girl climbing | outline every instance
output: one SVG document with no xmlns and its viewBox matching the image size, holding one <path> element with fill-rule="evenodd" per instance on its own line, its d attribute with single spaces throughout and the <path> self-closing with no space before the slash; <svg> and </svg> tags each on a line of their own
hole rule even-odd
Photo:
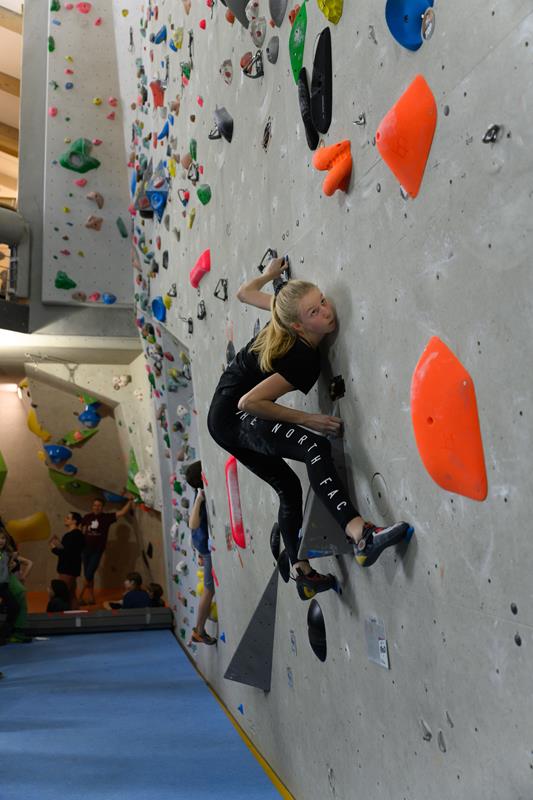
<svg viewBox="0 0 533 800">
<path fill-rule="evenodd" d="M 324 337 L 335 330 L 337 324 L 335 310 L 316 285 L 298 279 L 285 282 L 274 296 L 261 291 L 265 284 L 281 276 L 287 265 L 282 257 L 271 261 L 261 276 L 242 285 L 236 294 L 240 301 L 271 312 L 271 321 L 236 356 L 220 378 L 208 414 L 208 429 L 215 441 L 276 491 L 280 501 L 278 521 L 285 547 L 296 573 L 298 589 L 306 588 L 319 593 L 335 587 L 334 576 L 317 574 L 306 560 L 298 560 L 299 533 L 302 523 L 303 494 L 299 478 L 283 459 L 293 459 L 305 463 L 311 486 L 354 544 L 356 561 L 364 568 L 372 565 L 384 549 L 403 540 L 411 529 L 407 523 L 400 522 L 383 529 L 363 520 L 353 505 L 337 474 L 331 458 L 331 448 L 327 436 L 339 436 L 342 423 L 339 417 L 305 412 L 279 405 L 276 401 L 289 392 L 297 390 L 307 394 L 318 379 L 321 367 L 318 346 Z"/>
</svg>

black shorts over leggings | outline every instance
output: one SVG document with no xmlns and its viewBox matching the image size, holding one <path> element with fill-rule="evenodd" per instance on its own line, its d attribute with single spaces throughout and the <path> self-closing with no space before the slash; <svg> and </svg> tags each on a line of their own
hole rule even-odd
<svg viewBox="0 0 533 800">
<path fill-rule="evenodd" d="M 286 458 L 305 463 L 312 488 L 342 528 L 358 514 L 338 476 L 331 457 L 331 445 L 326 437 L 297 425 L 258 418 L 251 414 L 238 410 L 236 396 L 224 396 L 221 391 L 217 391 L 212 400 L 207 423 L 210 434 L 220 446 L 236 457 L 238 461 L 271 486 L 278 493 L 279 501 L 278 523 L 286 549 L 292 564 L 298 560 L 299 534 L 303 519 L 303 499 L 301 483 L 297 475 L 285 462 Z"/>
</svg>

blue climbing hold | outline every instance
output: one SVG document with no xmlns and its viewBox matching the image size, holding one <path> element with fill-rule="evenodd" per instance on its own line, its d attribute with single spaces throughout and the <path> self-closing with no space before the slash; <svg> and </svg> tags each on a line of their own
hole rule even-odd
<svg viewBox="0 0 533 800">
<path fill-rule="evenodd" d="M 225 632 L 222 632 L 219 637 L 219 640 L 225 643 L 226 641 L 226 639 Z"/>
<path fill-rule="evenodd" d="M 155 44 L 159 44 L 167 40 L 167 30 L 166 25 L 163 25 L 157 33 L 150 36 L 150 40 Z"/>
<path fill-rule="evenodd" d="M 434 6 L 434 0 L 387 0 L 385 11 L 386 22 L 392 35 L 400 45 L 412 51 L 418 50 L 425 39 L 429 38 L 433 30 L 434 24 L 434 18 L 428 23 L 429 16 L 425 13 Z M 425 36 L 423 32 L 424 26 L 426 30 Z"/>
<path fill-rule="evenodd" d="M 161 295 L 152 300 L 151 306 L 153 315 L 158 322 L 165 322 L 166 318 L 166 308 Z"/>
<path fill-rule="evenodd" d="M 244 708 L 243 704 L 241 704 L 238 706 L 238 710 L 243 716 L 244 714 Z"/>
<path fill-rule="evenodd" d="M 50 461 L 55 465 L 59 464 L 64 461 L 72 457 L 72 451 L 68 448 L 62 445 L 44 445 L 44 449 Z"/>
<path fill-rule="evenodd" d="M 102 298 L 103 303 L 107 305 L 111 305 L 115 303 L 117 299 L 117 298 L 114 294 L 110 293 L 103 293 Z"/>
<path fill-rule="evenodd" d="M 78 470 L 77 467 L 72 464 L 66 464 L 63 469 L 64 473 L 68 474 L 69 475 L 76 475 Z"/>
<path fill-rule="evenodd" d="M 167 119 L 163 127 L 160 132 L 157 136 L 157 140 L 160 141 L 168 137 L 169 133 L 169 122 Z"/>
</svg>

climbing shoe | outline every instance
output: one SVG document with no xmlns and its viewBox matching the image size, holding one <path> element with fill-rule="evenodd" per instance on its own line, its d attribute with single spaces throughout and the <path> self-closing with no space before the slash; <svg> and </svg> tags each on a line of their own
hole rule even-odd
<svg viewBox="0 0 533 800">
<path fill-rule="evenodd" d="M 197 629 L 193 627 L 191 638 L 192 642 L 200 643 L 208 645 L 216 645 L 217 639 L 212 637 L 204 631 L 200 634 Z"/>
<path fill-rule="evenodd" d="M 368 567 L 374 564 L 384 550 L 389 547 L 400 543 L 404 541 L 408 543 L 414 531 L 413 527 L 405 522 L 399 522 L 385 528 L 381 528 L 369 523 L 365 523 L 363 530 L 363 535 L 359 543 L 355 545 L 355 557 L 358 564 L 363 567 Z"/>
<path fill-rule="evenodd" d="M 326 575 L 319 574 L 315 570 L 311 570 L 307 575 L 300 568 L 296 568 L 297 575 L 295 579 L 297 590 L 299 595 L 302 600 L 307 600 L 311 599 L 318 593 L 328 591 L 332 589 L 338 592 L 338 583 L 336 577 L 330 574 Z"/>
</svg>

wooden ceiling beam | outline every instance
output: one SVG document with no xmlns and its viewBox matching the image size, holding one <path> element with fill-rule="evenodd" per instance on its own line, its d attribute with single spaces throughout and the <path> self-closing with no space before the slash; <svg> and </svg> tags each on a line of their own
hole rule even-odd
<svg viewBox="0 0 533 800">
<path fill-rule="evenodd" d="M 20 97 L 20 80 L 13 76 L 0 71 L 0 90 L 16 97 Z"/>
<path fill-rule="evenodd" d="M 22 15 L 12 11 L 0 5 L 0 28 L 4 28 L 13 32 L 20 34 L 22 34 Z"/>
<path fill-rule="evenodd" d="M 0 122 L 0 150 L 14 157 L 18 157 L 19 139 L 19 134 L 17 129 Z"/>
</svg>

